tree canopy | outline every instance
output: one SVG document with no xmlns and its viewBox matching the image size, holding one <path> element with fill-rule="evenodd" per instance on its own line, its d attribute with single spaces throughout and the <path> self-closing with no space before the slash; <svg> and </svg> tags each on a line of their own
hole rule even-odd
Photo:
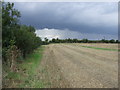
<svg viewBox="0 0 120 90">
<path fill-rule="evenodd" d="M 3 50 L 2 48 L 3 52 L 3 60 L 7 58 L 5 58 L 7 55 L 7 50 L 14 45 L 20 50 L 24 58 L 25 56 L 26 58 L 26 55 L 32 52 L 33 52 L 33 50 L 40 46 L 42 43 L 42 42 L 41 38 L 36 36 L 35 32 L 35 28 L 34 27 L 30 25 L 31 26 L 23 25 L 19 24 L 19 19 L 21 16 L 20 12 L 16 9 L 14 7 L 14 3 L 2 3 L 2 42 Z"/>
</svg>

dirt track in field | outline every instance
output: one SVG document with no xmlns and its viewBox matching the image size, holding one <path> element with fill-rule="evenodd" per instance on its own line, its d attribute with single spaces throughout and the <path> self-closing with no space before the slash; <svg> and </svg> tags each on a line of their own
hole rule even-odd
<svg viewBox="0 0 120 90">
<path fill-rule="evenodd" d="M 52 44 L 45 46 L 46 48 L 44 54 L 43 59 L 41 62 L 39 74 L 42 81 L 43 80 L 45 84 L 45 87 L 50 88 L 48 87 L 54 88 L 58 88 L 56 87 L 63 88 L 111 88 L 118 87 L 118 52 L 116 51 L 99 50 L 95 49 L 82 47 L 78 44 Z"/>
</svg>

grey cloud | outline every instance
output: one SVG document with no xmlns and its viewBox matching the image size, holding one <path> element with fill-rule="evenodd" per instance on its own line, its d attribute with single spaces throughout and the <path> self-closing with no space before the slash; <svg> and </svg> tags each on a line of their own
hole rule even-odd
<svg viewBox="0 0 120 90">
<path fill-rule="evenodd" d="M 36 31 L 37 36 L 41 37 L 44 41 L 45 36 L 46 37 L 50 40 L 53 38 L 55 38 L 66 39 L 71 37 L 72 39 L 76 38 L 79 39 L 88 38 L 92 40 L 98 40 L 99 38 L 99 40 L 103 39 L 104 36 L 106 39 L 118 39 L 117 36 L 113 35 L 105 34 L 96 34 L 92 33 L 94 34 L 87 33 L 83 33 L 75 31 L 71 31 L 67 29 L 62 30 L 58 29 L 51 29 L 46 28 L 37 30 Z"/>
<path fill-rule="evenodd" d="M 39 2 L 33 3 L 22 3 L 18 2 L 20 3 L 15 3 L 15 7 L 20 10 L 22 15 L 21 19 L 21 23 L 23 24 L 32 25 L 37 29 L 41 29 L 46 28 L 52 29 L 53 28 L 61 30 L 68 29 L 72 31 L 75 31 L 83 33 L 100 34 L 104 34 L 117 35 L 118 31 L 117 22 L 117 3 L 107 3 L 109 2 L 103 3 L 99 3 L 101 2 L 95 3 L 96 2 L 90 3 L 69 3 L 52 3 L 54 2 L 46 3 L 37 3 Z"/>
</svg>

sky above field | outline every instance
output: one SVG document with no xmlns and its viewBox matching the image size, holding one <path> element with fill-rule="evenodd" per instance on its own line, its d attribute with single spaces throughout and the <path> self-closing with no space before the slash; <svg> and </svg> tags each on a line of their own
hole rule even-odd
<svg viewBox="0 0 120 90">
<path fill-rule="evenodd" d="M 105 39 L 117 39 L 118 37 L 118 3 L 116 2 L 74 2 L 55 2 L 31 2 L 33 3 L 27 2 L 16 2 L 15 4 L 15 8 L 19 10 L 21 13 L 21 18 L 20 20 L 21 24 L 31 25 L 35 27 L 36 29 L 36 34 L 42 38 L 46 37 L 50 39 L 55 38 L 62 38 L 60 39 L 69 38 L 76 38 L 81 39 L 85 38 L 92 39 L 101 39 L 105 37 Z"/>
</svg>

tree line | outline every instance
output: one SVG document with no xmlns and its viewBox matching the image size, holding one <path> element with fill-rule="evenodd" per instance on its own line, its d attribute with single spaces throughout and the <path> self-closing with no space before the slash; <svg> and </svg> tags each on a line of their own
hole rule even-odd
<svg viewBox="0 0 120 90">
<path fill-rule="evenodd" d="M 21 13 L 16 9 L 14 7 L 14 3 L 2 3 L 2 58 L 3 62 L 7 62 L 8 63 L 9 61 L 9 65 L 12 65 L 13 62 L 19 58 L 24 58 L 29 54 L 35 50 L 35 49 L 41 45 L 42 45 L 42 41 L 41 38 L 36 36 L 35 32 L 35 28 L 33 26 L 21 25 L 19 19 L 21 17 Z"/>
<path fill-rule="evenodd" d="M 118 40 L 110 39 L 112 40 L 104 40 L 106 39 L 98 40 L 94 40 L 82 39 L 83 40 L 77 39 L 69 39 L 71 38 L 66 39 L 62 39 L 56 38 L 57 39 L 53 38 L 52 40 L 45 39 L 45 41 L 47 44 L 50 43 L 120 43 L 120 41 Z"/>
</svg>

